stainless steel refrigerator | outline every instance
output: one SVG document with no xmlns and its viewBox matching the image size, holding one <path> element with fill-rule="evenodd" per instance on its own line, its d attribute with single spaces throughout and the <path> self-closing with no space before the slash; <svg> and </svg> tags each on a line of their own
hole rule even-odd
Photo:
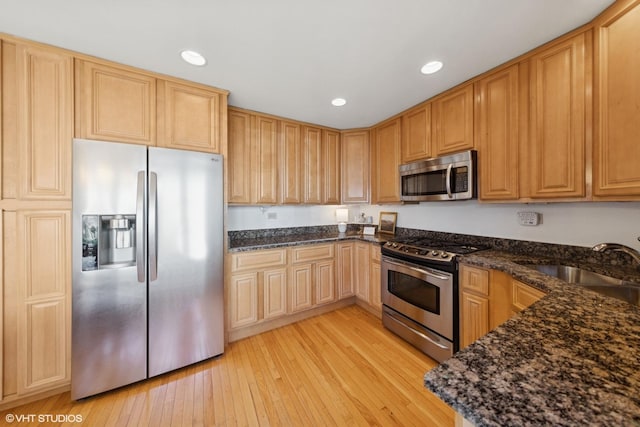
<svg viewBox="0 0 640 427">
<path fill-rule="evenodd" d="M 73 147 L 73 224 L 72 379 L 72 399 L 76 400 L 168 372 L 223 353 L 223 163 L 221 155 L 116 143 L 75 139 Z"/>
</svg>

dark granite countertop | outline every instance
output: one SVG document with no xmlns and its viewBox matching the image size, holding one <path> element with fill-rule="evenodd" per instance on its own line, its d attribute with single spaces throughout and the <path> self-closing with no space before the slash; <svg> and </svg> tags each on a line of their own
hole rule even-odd
<svg viewBox="0 0 640 427">
<path fill-rule="evenodd" d="M 235 239 L 230 241 L 228 251 L 231 252 L 238 252 L 268 249 L 283 247 L 349 240 L 358 240 L 382 244 L 394 236 L 381 234 L 369 235 L 364 235 L 358 232 L 353 232 L 341 233 L 328 231 L 328 232 L 281 235 L 276 235 Z"/>
<path fill-rule="evenodd" d="M 561 261 L 492 250 L 464 256 L 462 263 L 505 271 L 520 280 L 547 293 L 542 299 L 424 375 L 424 385 L 476 426 L 535 426 L 546 425 L 561 426 L 592 425 L 605 426 L 640 425 L 640 308 L 543 274 L 519 264 L 569 264 L 624 279 L 640 283 L 638 271 L 628 266 L 589 264 L 582 261 Z"/>
</svg>

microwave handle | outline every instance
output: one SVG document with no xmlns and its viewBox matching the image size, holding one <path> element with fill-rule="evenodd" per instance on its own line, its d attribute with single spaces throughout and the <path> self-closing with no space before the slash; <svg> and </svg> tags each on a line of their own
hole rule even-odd
<svg viewBox="0 0 640 427">
<path fill-rule="evenodd" d="M 446 175 L 446 188 L 447 194 L 450 199 L 453 198 L 451 187 L 451 176 L 452 168 L 453 164 L 449 164 L 447 168 Z"/>
</svg>

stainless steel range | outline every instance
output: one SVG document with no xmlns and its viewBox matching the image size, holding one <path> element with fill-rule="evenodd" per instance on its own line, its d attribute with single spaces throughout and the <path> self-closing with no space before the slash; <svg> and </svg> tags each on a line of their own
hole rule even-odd
<svg viewBox="0 0 640 427">
<path fill-rule="evenodd" d="M 459 349 L 458 268 L 456 256 L 471 253 L 485 248 L 415 237 L 395 240 L 385 243 L 382 248 L 381 281 L 381 295 L 383 306 L 382 318 L 384 326 L 415 346 L 434 359 L 441 362 L 452 356 Z"/>
</svg>

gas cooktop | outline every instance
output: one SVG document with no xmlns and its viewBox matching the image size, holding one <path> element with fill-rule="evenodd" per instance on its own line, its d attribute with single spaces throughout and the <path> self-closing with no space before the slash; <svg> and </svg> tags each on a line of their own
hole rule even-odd
<svg viewBox="0 0 640 427">
<path fill-rule="evenodd" d="M 413 259 L 427 261 L 433 261 L 441 263 L 453 263 L 456 255 L 462 255 L 486 249 L 485 247 L 440 241 L 422 237 L 412 237 L 408 238 L 402 238 L 387 242 L 383 246 L 383 253 L 387 255 L 398 255 L 402 257 L 409 257 Z"/>
</svg>

